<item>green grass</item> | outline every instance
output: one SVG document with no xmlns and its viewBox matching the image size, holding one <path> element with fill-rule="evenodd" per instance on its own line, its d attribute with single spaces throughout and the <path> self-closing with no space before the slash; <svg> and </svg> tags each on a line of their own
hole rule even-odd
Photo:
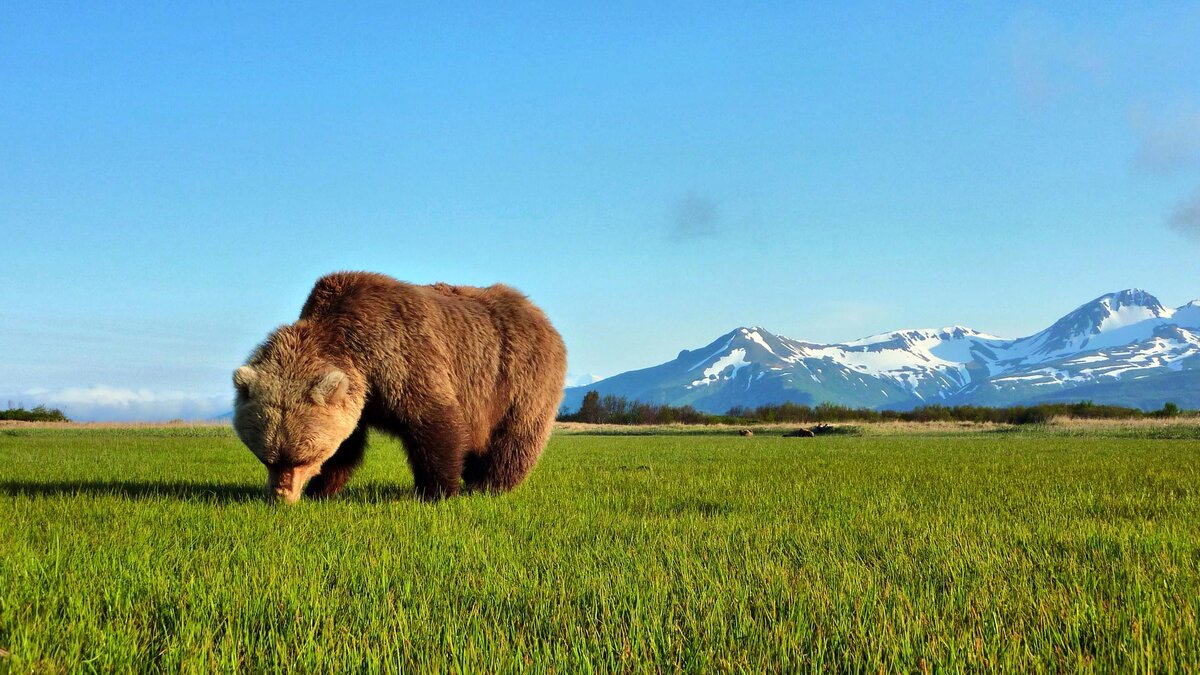
<svg viewBox="0 0 1200 675">
<path fill-rule="evenodd" d="M 1200 440 L 1009 435 L 786 438 L 556 436 L 531 479 L 516 494 L 423 504 L 410 499 L 411 479 L 398 444 L 375 436 L 366 465 L 340 500 L 285 508 L 259 501 L 264 471 L 226 429 L 101 430 L 0 430 L 0 649 L 0 671 L 318 671 L 793 672 L 822 671 L 1197 672 L 1200 668 Z"/>
</svg>

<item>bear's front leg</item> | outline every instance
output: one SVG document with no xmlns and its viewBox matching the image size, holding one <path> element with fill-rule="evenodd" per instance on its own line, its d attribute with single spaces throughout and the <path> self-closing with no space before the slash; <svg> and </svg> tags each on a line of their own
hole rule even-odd
<svg viewBox="0 0 1200 675">
<path fill-rule="evenodd" d="M 466 435 L 456 413 L 442 414 L 440 419 L 423 424 L 411 426 L 407 433 L 402 436 L 414 477 L 417 496 L 429 501 L 455 496 L 460 492 L 462 471 L 466 452 Z"/>
<path fill-rule="evenodd" d="M 362 461 L 367 439 L 366 425 L 360 424 L 353 433 L 341 444 L 335 454 L 321 466 L 320 473 L 309 482 L 305 489 L 305 495 L 314 498 L 324 498 L 337 495 L 342 490 L 354 471 Z"/>
</svg>

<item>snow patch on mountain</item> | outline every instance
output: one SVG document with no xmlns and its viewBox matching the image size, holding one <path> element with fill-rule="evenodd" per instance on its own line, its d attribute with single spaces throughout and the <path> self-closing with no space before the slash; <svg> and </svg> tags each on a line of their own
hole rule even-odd
<svg viewBox="0 0 1200 675">
<path fill-rule="evenodd" d="M 1200 300 L 1195 300 L 1174 310 L 1172 318 L 1172 323 L 1183 328 L 1200 329 Z"/>
<path fill-rule="evenodd" d="M 743 334 L 745 334 L 748 339 L 760 345 L 769 352 L 774 355 L 778 356 L 778 355 L 760 334 L 757 326 L 756 328 L 750 330 L 742 329 Z"/>
<path fill-rule="evenodd" d="M 736 336 L 736 330 L 735 333 L 731 334 L 726 341 L 723 346 L 719 348 L 693 365 L 689 370 L 694 370 L 708 362 L 713 358 L 725 351 L 732 343 Z"/>
<path fill-rule="evenodd" d="M 703 377 L 692 382 L 690 386 L 694 387 L 699 386 L 709 385 L 724 379 L 735 379 L 739 370 L 751 364 L 746 359 L 746 350 L 739 348 L 733 350 L 728 354 L 718 359 L 711 365 L 703 371 Z"/>
<path fill-rule="evenodd" d="M 892 342 L 900 340 L 919 341 L 955 339 L 970 337 L 974 337 L 986 340 L 1004 341 L 1001 338 L 974 330 L 963 326 L 956 325 L 939 329 L 909 329 L 879 334 L 841 343 L 848 346 L 866 346 L 886 342 Z"/>
</svg>

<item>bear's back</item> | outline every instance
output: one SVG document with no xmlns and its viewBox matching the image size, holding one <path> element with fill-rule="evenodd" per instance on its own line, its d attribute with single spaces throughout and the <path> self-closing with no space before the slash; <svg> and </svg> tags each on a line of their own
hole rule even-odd
<svg viewBox="0 0 1200 675">
<path fill-rule="evenodd" d="M 387 301 L 407 292 L 404 287 L 409 285 L 382 274 L 363 272 L 338 272 L 321 277 L 315 284 L 303 306 L 300 315 L 301 320 L 315 320 L 333 314 L 342 314 L 359 312 L 376 313 L 386 310 Z"/>
<path fill-rule="evenodd" d="M 312 321 L 334 320 L 370 333 L 390 324 L 426 333 L 427 338 L 439 332 L 449 347 L 469 348 L 473 339 L 495 340 L 505 346 L 503 358 L 513 367 L 539 361 L 565 365 L 565 347 L 546 315 L 523 294 L 509 286 L 498 284 L 486 287 L 463 286 L 439 283 L 426 286 L 406 283 L 382 274 L 366 272 L 337 272 L 323 277 L 317 281 L 302 309 L 300 319 Z"/>
</svg>

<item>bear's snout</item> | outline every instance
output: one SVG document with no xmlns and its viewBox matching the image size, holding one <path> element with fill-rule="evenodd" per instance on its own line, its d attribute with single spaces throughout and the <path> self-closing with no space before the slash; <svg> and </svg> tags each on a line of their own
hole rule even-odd
<svg viewBox="0 0 1200 675">
<path fill-rule="evenodd" d="M 300 465 L 289 467 L 272 467 L 268 469 L 267 495 L 269 499 L 290 504 L 298 502 L 308 481 L 318 473 L 320 466 L 316 463 L 308 465 Z"/>
</svg>

